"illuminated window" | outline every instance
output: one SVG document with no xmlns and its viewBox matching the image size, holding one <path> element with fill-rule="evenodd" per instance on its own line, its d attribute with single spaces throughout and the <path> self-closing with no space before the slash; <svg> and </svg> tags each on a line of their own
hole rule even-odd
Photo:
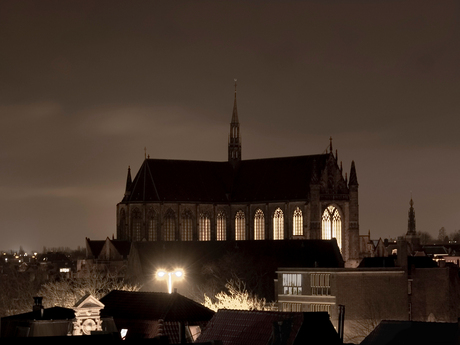
<svg viewBox="0 0 460 345">
<path fill-rule="evenodd" d="M 273 219 L 273 239 L 275 240 L 279 240 L 284 239 L 284 215 L 281 209 L 277 208 L 275 211 Z"/>
<path fill-rule="evenodd" d="M 315 304 L 311 303 L 313 304 L 309 304 L 309 311 L 312 312 L 328 312 L 330 315 L 330 309 L 331 305 L 329 304 Z"/>
<path fill-rule="evenodd" d="M 70 272 L 70 268 L 60 268 L 60 272 L 62 273 L 66 273 Z"/>
<path fill-rule="evenodd" d="M 283 279 L 283 294 L 288 295 L 301 295 L 302 293 L 302 275 L 300 274 L 284 274 L 282 275 Z"/>
<path fill-rule="evenodd" d="M 302 212 L 299 207 L 297 207 L 294 212 L 293 217 L 293 234 L 294 236 L 303 235 L 303 217 Z"/>
<path fill-rule="evenodd" d="M 310 279 L 311 289 L 312 295 L 320 295 L 322 296 L 331 294 L 330 287 L 330 274 L 322 273 L 315 273 L 310 275 Z"/>
<path fill-rule="evenodd" d="M 119 225 L 119 239 L 124 240 L 128 240 L 128 234 L 126 220 L 126 214 L 124 209 L 123 208 L 120 212 Z"/>
<path fill-rule="evenodd" d="M 254 239 L 257 240 L 264 240 L 265 236 L 265 229 L 264 225 L 265 221 L 264 218 L 264 214 L 262 210 L 258 209 L 255 214 L 254 221 Z"/>
<path fill-rule="evenodd" d="M 172 209 L 168 209 L 165 215 L 164 220 L 164 229 L 163 233 L 165 242 L 166 241 L 175 241 L 176 222 L 176 218 L 175 213 Z"/>
<path fill-rule="evenodd" d="M 225 241 L 226 239 L 226 216 L 224 212 L 223 211 L 219 211 L 217 215 L 217 240 L 220 241 Z"/>
<path fill-rule="evenodd" d="M 182 214 L 181 221 L 181 240 L 184 241 L 192 241 L 193 239 L 193 229 L 192 227 L 193 223 L 193 219 L 191 211 L 187 209 L 186 208 Z"/>
<path fill-rule="evenodd" d="M 156 241 L 157 239 L 157 219 L 155 210 L 153 208 L 149 208 L 147 215 L 148 236 L 148 241 Z"/>
<path fill-rule="evenodd" d="M 342 247 L 342 239 L 341 235 L 342 229 L 342 223 L 340 215 L 338 209 L 333 206 L 328 206 L 324 212 L 322 218 L 322 239 L 329 239 L 336 238 L 340 250 Z"/>
<path fill-rule="evenodd" d="M 141 239 L 141 234 L 142 218 L 142 214 L 138 207 L 134 208 L 131 214 L 132 230 L 132 240 L 135 241 L 140 241 Z"/>
<path fill-rule="evenodd" d="M 235 220 L 235 240 L 245 240 L 245 216 L 243 211 L 241 210 L 240 210 L 236 213 Z"/>
<path fill-rule="evenodd" d="M 302 310 L 302 304 L 300 303 L 289 303 L 283 302 L 282 305 L 282 311 L 285 312 L 301 312 Z"/>
<path fill-rule="evenodd" d="M 199 225 L 199 240 L 202 241 L 210 241 L 211 239 L 210 219 L 209 215 L 207 214 L 202 214 L 204 213 L 200 214 Z"/>
</svg>

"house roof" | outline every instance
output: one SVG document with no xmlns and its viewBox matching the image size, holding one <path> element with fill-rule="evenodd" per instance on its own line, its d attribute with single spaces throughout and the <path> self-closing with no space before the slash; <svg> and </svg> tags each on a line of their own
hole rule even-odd
<svg viewBox="0 0 460 345">
<path fill-rule="evenodd" d="M 127 258 L 129 254 L 131 245 L 131 242 L 129 241 L 123 240 L 119 240 L 109 239 L 109 240 L 116 249 L 120 255 L 121 255 L 125 258 Z"/>
<path fill-rule="evenodd" d="M 185 297 L 177 293 L 172 294 L 157 292 L 135 292 L 114 290 L 99 300 L 106 306 L 101 312 L 102 315 L 112 316 L 117 323 L 117 319 L 144 320 L 157 320 L 161 319 L 166 322 L 171 321 L 181 322 L 179 321 L 196 322 L 208 321 L 214 315 L 213 311 L 192 300 Z"/>
<path fill-rule="evenodd" d="M 88 238 L 86 238 L 86 246 L 88 251 L 87 256 L 97 258 L 99 255 L 106 241 L 104 240 L 91 240 Z"/>
<path fill-rule="evenodd" d="M 312 173 L 315 168 L 317 174 L 323 170 L 330 154 L 315 155 L 277 158 L 246 160 L 240 161 L 238 167 L 235 171 L 229 162 L 220 162 L 156 159 L 146 159 L 131 184 L 122 202 L 162 202 L 166 201 L 183 202 L 246 202 L 292 200 L 304 200 L 308 197 Z"/>
<path fill-rule="evenodd" d="M 361 343 L 361 345 L 385 345 L 408 344 L 417 344 L 422 345 L 427 344 L 458 344 L 458 323 L 417 322 L 411 321 L 389 321 L 383 320 Z"/>
<path fill-rule="evenodd" d="M 339 339 L 332 325 L 326 312 L 312 313 L 290 312 L 248 311 L 238 310 L 227 310 L 223 309 L 218 311 L 208 323 L 196 342 L 204 342 L 216 340 L 221 340 L 223 345 L 263 345 L 281 343 L 286 345 L 297 344 L 331 344 L 338 343 Z"/>
<path fill-rule="evenodd" d="M 40 316 L 40 311 L 33 311 L 25 313 L 3 317 L 2 316 L 2 320 L 32 320 L 36 319 L 45 320 L 61 320 L 70 319 L 74 318 L 75 314 L 73 309 L 61 307 L 52 307 L 43 309 L 43 316 Z"/>
</svg>

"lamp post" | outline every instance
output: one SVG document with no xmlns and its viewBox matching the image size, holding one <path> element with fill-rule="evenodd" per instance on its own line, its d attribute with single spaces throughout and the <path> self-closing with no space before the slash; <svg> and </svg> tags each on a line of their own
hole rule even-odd
<svg viewBox="0 0 460 345">
<path fill-rule="evenodd" d="M 167 271 L 161 269 L 157 271 L 156 276 L 159 279 L 167 279 L 167 281 L 168 291 L 170 295 L 172 292 L 172 279 L 173 277 L 179 279 L 183 277 L 184 273 L 181 269 L 177 269 L 172 271 Z"/>
</svg>

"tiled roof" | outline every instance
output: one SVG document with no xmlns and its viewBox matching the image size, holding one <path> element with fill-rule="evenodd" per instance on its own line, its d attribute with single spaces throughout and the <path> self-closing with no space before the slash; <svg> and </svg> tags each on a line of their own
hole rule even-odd
<svg viewBox="0 0 460 345">
<path fill-rule="evenodd" d="M 126 258 L 128 257 L 130 251 L 131 243 L 130 241 L 120 240 L 110 240 L 113 245 L 117 250 L 119 254 Z"/>
<path fill-rule="evenodd" d="M 223 345 L 255 345 L 282 344 L 289 345 L 296 344 L 337 344 L 339 339 L 330 321 L 327 313 L 276 312 L 258 311 L 228 310 L 219 310 L 207 325 L 198 338 L 196 342 L 204 342 L 216 340 L 222 341 Z"/>
<path fill-rule="evenodd" d="M 99 255 L 106 241 L 104 240 L 97 240 L 95 241 L 88 238 L 86 238 L 87 247 L 89 250 L 91 252 L 87 254 L 90 256 L 94 256 L 92 257 L 97 258 Z"/>
<path fill-rule="evenodd" d="M 146 159 L 138 172 L 122 202 L 153 202 L 157 201 L 186 202 L 244 202 L 294 200 L 305 200 L 308 196 L 313 166 L 317 169 L 317 175 L 325 166 L 329 154 L 278 158 L 247 160 L 241 161 L 235 171 L 229 162 L 190 161 L 182 160 Z"/>
<path fill-rule="evenodd" d="M 162 319 L 166 322 L 171 321 L 183 321 L 194 322 L 207 321 L 214 315 L 213 311 L 192 300 L 185 297 L 177 293 L 172 294 L 157 292 L 134 292 L 114 290 L 99 300 L 106 306 L 101 312 L 102 315 L 113 316 L 117 323 L 117 319 L 146 320 L 157 320 Z"/>
<path fill-rule="evenodd" d="M 439 344 L 449 345 L 458 344 L 458 323 L 417 322 L 411 321 L 389 321 L 383 320 L 361 343 L 361 345 L 377 345 L 410 344 L 424 345 Z"/>
</svg>

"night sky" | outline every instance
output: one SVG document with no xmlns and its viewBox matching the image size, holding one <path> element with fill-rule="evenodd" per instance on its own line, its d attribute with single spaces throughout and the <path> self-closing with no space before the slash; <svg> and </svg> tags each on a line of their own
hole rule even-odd
<svg viewBox="0 0 460 345">
<path fill-rule="evenodd" d="M 436 235 L 443 226 L 449 233 L 460 229 L 460 156 L 460 1 L 377 1 L 73 1 L 33 1 L 1 0 L 0 9 L 0 249 L 40 250 L 44 247 L 83 246 L 85 237 L 103 239 L 115 233 L 116 204 L 122 200 L 128 165 L 136 173 L 144 158 L 144 146 L 151 158 L 223 161 L 227 160 L 227 143 L 233 103 L 234 78 L 238 78 L 238 109 L 243 141 L 243 159 L 319 154 L 325 151 L 331 137 L 345 171 L 349 172 L 352 159 L 356 164 L 359 186 L 361 235 L 371 230 L 372 238 L 394 237 L 406 233 L 409 204 L 412 191 L 418 230 Z"/>
</svg>

